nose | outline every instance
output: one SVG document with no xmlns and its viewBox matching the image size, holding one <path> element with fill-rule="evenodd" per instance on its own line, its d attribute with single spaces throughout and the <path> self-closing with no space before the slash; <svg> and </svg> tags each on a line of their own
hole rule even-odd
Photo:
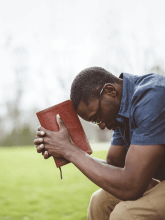
<svg viewBox="0 0 165 220">
<path fill-rule="evenodd" d="M 99 124 L 98 125 L 101 130 L 104 130 L 106 126 L 106 124 L 102 122 Z"/>
</svg>

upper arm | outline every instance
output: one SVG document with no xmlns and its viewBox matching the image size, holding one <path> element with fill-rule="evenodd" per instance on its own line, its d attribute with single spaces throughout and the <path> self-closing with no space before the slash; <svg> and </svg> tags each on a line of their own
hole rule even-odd
<svg viewBox="0 0 165 220">
<path fill-rule="evenodd" d="M 125 177 L 129 180 L 128 183 L 128 188 L 129 186 L 131 193 L 132 191 L 132 199 L 136 199 L 143 195 L 156 171 L 163 158 L 165 154 L 165 145 L 131 145 L 129 149 L 126 157 L 124 170 L 125 174 Z"/>
<path fill-rule="evenodd" d="M 114 166 L 120 167 L 124 167 L 126 154 L 127 152 L 126 147 L 125 149 L 123 138 L 121 136 L 120 132 L 118 128 L 116 128 L 113 133 L 112 139 L 111 141 L 111 145 L 108 152 L 106 159 L 107 163 Z"/>
<path fill-rule="evenodd" d="M 111 145 L 121 146 L 125 146 L 125 144 L 120 132 L 118 127 L 114 130 L 111 142 Z"/>
<path fill-rule="evenodd" d="M 111 145 L 108 152 L 106 159 L 107 163 L 114 166 L 120 167 L 124 167 L 125 161 L 125 159 L 127 152 L 126 148 L 124 146 L 116 145 Z"/>
</svg>

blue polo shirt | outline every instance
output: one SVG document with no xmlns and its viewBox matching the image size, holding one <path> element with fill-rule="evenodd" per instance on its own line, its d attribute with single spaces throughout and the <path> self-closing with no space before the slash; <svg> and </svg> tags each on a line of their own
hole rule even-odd
<svg viewBox="0 0 165 220">
<path fill-rule="evenodd" d="M 133 75 L 126 73 L 122 73 L 119 78 L 123 78 L 123 84 L 122 97 L 120 107 L 120 109 L 116 118 L 117 121 L 120 122 L 121 126 L 116 128 L 113 134 L 111 145 L 120 145 L 125 146 L 128 151 L 131 144 L 138 145 L 150 145 L 165 144 L 165 77 L 161 75 L 155 74 L 153 73 L 141 76 Z M 155 174 L 155 178 L 161 179 L 165 179 L 165 167 L 163 174 Z"/>
</svg>

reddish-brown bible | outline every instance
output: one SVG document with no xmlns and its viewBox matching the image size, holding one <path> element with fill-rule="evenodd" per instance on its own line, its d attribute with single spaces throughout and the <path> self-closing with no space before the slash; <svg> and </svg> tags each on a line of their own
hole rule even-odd
<svg viewBox="0 0 165 220">
<path fill-rule="evenodd" d="M 92 154 L 92 150 L 88 141 L 85 133 L 80 121 L 74 108 L 71 100 L 68 100 L 63 102 L 43 110 L 36 113 L 40 123 L 42 127 L 43 127 L 48 130 L 55 131 L 59 131 L 59 127 L 56 120 L 56 115 L 59 114 L 62 120 L 69 131 L 70 134 L 74 143 L 81 149 L 89 154 Z M 69 163 L 70 162 L 64 159 L 56 159 L 54 158 L 57 168 Z"/>
</svg>

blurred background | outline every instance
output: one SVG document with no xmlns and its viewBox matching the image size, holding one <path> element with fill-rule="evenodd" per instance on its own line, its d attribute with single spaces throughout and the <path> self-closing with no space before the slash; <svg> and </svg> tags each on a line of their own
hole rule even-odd
<svg viewBox="0 0 165 220">
<path fill-rule="evenodd" d="M 32 145 L 36 130 L 39 124 L 35 112 L 69 99 L 71 84 L 74 78 L 82 69 L 93 66 L 101 66 L 117 76 L 122 72 L 141 75 L 153 72 L 160 74 L 165 74 L 165 58 L 164 54 L 165 44 L 165 2 L 161 0 L 59 0 L 0 0 L 0 146 L 15 146 Z M 97 126 L 91 125 L 82 121 L 85 130 L 88 138 L 91 142 L 110 141 L 112 133 L 108 131 L 100 131 Z"/>
<path fill-rule="evenodd" d="M 92 193 L 99 188 L 87 178 L 71 163 L 63 167 L 63 180 L 60 179 L 59 172 L 54 163 L 53 157 L 45 161 L 40 154 L 37 154 L 33 142 L 39 123 L 36 116 L 36 112 L 64 101 L 70 98 L 70 89 L 73 79 L 82 69 L 93 66 L 101 66 L 117 76 L 122 72 L 141 75 L 153 72 L 160 74 L 165 74 L 165 0 L 159 0 L 33 0 L 0 0 L 0 178 L 0 219 L 7 220 L 52 220 L 56 219 L 63 220 L 87 220 L 87 208 Z M 101 131 L 98 127 L 81 120 L 88 138 L 94 151 L 93 156 L 105 160 L 112 133 L 108 130 Z M 5 146 L 15 146 L 10 148 Z"/>
</svg>

